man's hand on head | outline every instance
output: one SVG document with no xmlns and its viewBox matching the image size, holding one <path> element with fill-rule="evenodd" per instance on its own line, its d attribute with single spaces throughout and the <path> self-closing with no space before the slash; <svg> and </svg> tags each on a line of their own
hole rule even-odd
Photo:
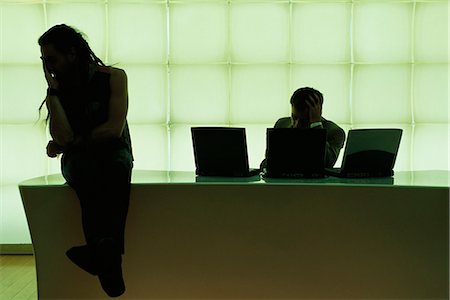
<svg viewBox="0 0 450 300">
<path fill-rule="evenodd" d="M 309 119 L 310 123 L 320 122 L 321 121 L 322 109 L 322 104 L 323 102 L 319 95 L 314 95 L 305 100 L 308 107 L 309 113 Z"/>
</svg>

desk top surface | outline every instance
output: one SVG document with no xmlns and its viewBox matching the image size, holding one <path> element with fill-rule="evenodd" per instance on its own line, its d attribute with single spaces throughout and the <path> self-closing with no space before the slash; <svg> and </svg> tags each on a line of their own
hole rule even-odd
<svg viewBox="0 0 450 300">
<path fill-rule="evenodd" d="M 132 185 L 139 185 L 172 184 L 236 184 L 259 185 L 263 184 L 270 185 L 274 184 L 279 185 L 330 185 L 334 186 L 338 185 L 343 186 L 395 186 L 418 187 L 450 187 L 450 171 L 442 170 L 418 171 L 397 171 L 393 177 L 383 178 L 348 179 L 342 178 L 328 177 L 321 179 L 267 179 L 257 176 L 247 178 L 213 177 L 206 177 L 196 176 L 194 172 L 170 171 L 133 170 L 132 179 Z M 18 186 L 59 186 L 64 184 L 65 180 L 60 173 L 51 175 L 38 177 L 21 182 Z"/>
</svg>

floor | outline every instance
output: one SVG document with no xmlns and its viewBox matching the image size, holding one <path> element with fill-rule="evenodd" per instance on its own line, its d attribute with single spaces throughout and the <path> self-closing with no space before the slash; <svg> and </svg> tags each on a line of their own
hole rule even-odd
<svg viewBox="0 0 450 300">
<path fill-rule="evenodd" d="M 0 255 L 0 300 L 37 300 L 37 288 L 35 268 L 35 261 L 33 255 Z"/>
</svg>

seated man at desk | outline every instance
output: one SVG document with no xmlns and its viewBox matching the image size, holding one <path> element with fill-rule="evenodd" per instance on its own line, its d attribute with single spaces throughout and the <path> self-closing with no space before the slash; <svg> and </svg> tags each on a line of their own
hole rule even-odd
<svg viewBox="0 0 450 300">
<path fill-rule="evenodd" d="M 323 96 L 321 92 L 309 87 L 304 87 L 296 90 L 291 97 L 290 101 L 291 105 L 291 117 L 287 117 L 281 118 L 275 123 L 274 128 L 301 128 L 313 130 L 319 128 L 323 128 L 327 130 L 326 142 L 325 167 L 333 167 L 336 162 L 345 140 L 345 131 L 333 122 L 322 117 Z M 262 170 L 267 166 L 265 158 L 260 166 Z"/>
</svg>

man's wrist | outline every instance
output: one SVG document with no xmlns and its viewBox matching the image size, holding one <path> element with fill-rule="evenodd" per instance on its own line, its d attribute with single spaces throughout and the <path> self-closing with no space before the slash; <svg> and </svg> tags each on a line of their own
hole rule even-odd
<svg viewBox="0 0 450 300">
<path fill-rule="evenodd" d="M 59 96 L 59 92 L 58 89 L 53 88 L 49 87 L 47 89 L 47 96 Z"/>
</svg>

